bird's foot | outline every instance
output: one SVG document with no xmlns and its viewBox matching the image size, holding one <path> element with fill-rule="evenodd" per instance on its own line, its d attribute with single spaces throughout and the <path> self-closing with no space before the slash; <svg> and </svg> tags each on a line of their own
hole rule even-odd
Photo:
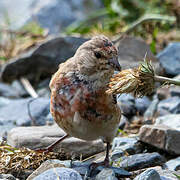
<svg viewBox="0 0 180 180">
<path fill-rule="evenodd" d="M 109 159 L 106 159 L 102 162 L 96 163 L 94 162 L 90 164 L 86 174 L 86 177 L 92 177 L 95 170 L 99 167 L 104 167 L 109 168 L 110 166 Z"/>
</svg>

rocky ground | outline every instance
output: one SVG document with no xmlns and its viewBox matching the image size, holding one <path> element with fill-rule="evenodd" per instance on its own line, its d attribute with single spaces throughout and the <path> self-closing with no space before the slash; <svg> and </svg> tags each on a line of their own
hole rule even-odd
<svg viewBox="0 0 180 180">
<path fill-rule="evenodd" d="M 90 177 L 88 175 L 88 169 L 91 162 L 99 162 L 103 160 L 105 147 L 101 140 L 90 142 L 83 141 L 72 137 L 68 138 L 58 145 L 54 150 L 59 156 L 55 155 L 51 156 L 41 155 L 41 162 L 34 167 L 26 168 L 20 171 L 19 170 L 22 164 L 18 164 L 17 168 L 13 169 L 5 170 L 6 166 L 13 162 L 11 158 L 15 148 L 17 153 L 22 153 L 19 148 L 25 147 L 30 149 L 34 149 L 46 147 L 64 135 L 64 131 L 55 124 L 49 110 L 50 98 L 49 82 L 52 75 L 57 69 L 59 64 L 72 56 L 80 45 L 88 39 L 83 37 L 75 37 L 58 35 L 62 30 L 74 21 L 87 17 L 87 12 L 102 7 L 102 5 L 99 1 L 93 0 L 91 4 L 83 3 L 83 1 L 68 1 L 63 0 L 60 8 L 58 1 L 54 0 L 36 1 L 28 1 L 19 10 L 7 9 L 13 13 L 10 16 L 10 21 L 14 22 L 13 17 L 19 18 L 23 15 L 23 19 L 16 24 L 12 24 L 15 29 L 24 25 L 35 18 L 41 26 L 48 29 L 49 34 L 51 35 L 27 50 L 0 66 L 0 139 L 2 143 L 0 146 L 0 159 L 7 158 L 3 167 L 0 160 L 0 179 L 7 180 L 23 179 L 34 180 L 45 180 L 63 179 L 79 180 L 83 179 L 108 180 L 126 179 L 143 180 L 173 180 L 180 179 L 180 87 L 176 86 L 162 86 L 157 83 L 157 88 L 150 97 L 136 98 L 128 94 L 122 94 L 117 96 L 117 102 L 123 113 L 119 127 L 119 131 L 116 137 L 112 143 L 111 154 L 111 163 L 112 167 L 108 168 L 100 166 L 94 170 Z M 170 43 L 159 53 L 155 57 L 151 52 L 149 46 L 141 39 L 129 36 L 126 36 L 116 43 L 119 61 L 123 69 L 137 67 L 147 53 L 146 58 L 152 61 L 157 73 L 167 77 L 180 79 L 180 42 L 174 42 Z M 0 1 L 0 9 L 19 6 L 16 0 L 15 4 L 8 0 Z M 30 164 L 34 163 L 28 161 L 30 156 L 36 156 L 29 154 L 22 156 L 19 154 L 15 158 L 21 162 L 22 158 Z M 13 151 L 9 146 L 5 146 L 3 141 L 14 147 Z M 9 154 L 4 154 L 3 147 L 6 147 Z M 0 10 L 0 24 L 3 15 Z M 68 9 L 68 11 L 59 11 L 59 8 L 64 9 Z M 53 10 L 57 16 L 51 15 Z M 26 149 L 22 151 L 28 153 L 30 152 Z"/>
<path fill-rule="evenodd" d="M 91 179 L 136 179 L 134 180 L 178 179 L 180 165 L 180 87 L 168 86 L 162 87 L 157 84 L 157 89 L 151 97 L 135 98 L 133 96 L 124 94 L 117 96 L 118 104 L 122 110 L 123 114 L 119 127 L 121 130 L 113 142 L 111 154 L 112 168 L 98 167 L 91 175 Z M 50 93 L 48 86 L 51 75 L 56 71 L 58 64 L 64 61 L 68 58 L 73 55 L 78 46 L 87 39 L 76 37 L 55 37 L 45 41 L 29 51 L 1 66 L 0 99 L 0 133 L 1 139 L 7 140 L 7 143 L 16 148 L 26 147 L 32 149 L 46 147 L 65 133 L 54 123 L 49 111 Z M 72 137 L 66 139 L 55 148 L 55 152 L 63 150 L 71 156 L 66 160 L 50 159 L 44 162 L 36 169 L 25 170 L 24 174 L 16 172 L 0 175 L 0 179 L 32 179 L 36 180 L 48 178 L 54 180 L 57 176 L 72 179 L 80 179 L 87 178 L 88 166 L 93 161 L 99 161 L 103 160 L 104 145 L 100 140 L 92 142 L 87 142 Z M 121 42 L 116 44 L 119 49 L 119 61 L 124 68 L 137 66 L 144 53 L 148 51 L 147 58 L 152 59 L 153 63 L 156 67 L 157 71 L 165 76 L 170 77 L 179 78 L 180 72 L 180 43 L 171 43 L 161 52 L 155 57 L 150 52 L 149 47 L 141 40 L 131 37 L 123 38 L 123 47 Z M 30 81 L 38 95 L 38 98 L 32 98 L 22 84 L 22 77 L 26 77 Z M 128 50 L 121 51 L 124 47 L 128 48 Z M 137 52 L 131 54 L 130 52 Z"/>
</svg>

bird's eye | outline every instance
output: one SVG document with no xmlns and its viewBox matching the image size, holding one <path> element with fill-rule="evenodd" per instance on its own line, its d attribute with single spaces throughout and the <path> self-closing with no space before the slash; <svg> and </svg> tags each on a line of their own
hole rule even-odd
<svg viewBox="0 0 180 180">
<path fill-rule="evenodd" d="M 98 59 L 101 58 L 101 54 L 99 52 L 95 52 L 96 59 L 97 57 Z"/>
</svg>

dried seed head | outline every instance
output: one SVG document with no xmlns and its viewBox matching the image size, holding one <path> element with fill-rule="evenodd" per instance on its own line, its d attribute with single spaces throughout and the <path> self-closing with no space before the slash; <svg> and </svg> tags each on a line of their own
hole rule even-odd
<svg viewBox="0 0 180 180">
<path fill-rule="evenodd" d="M 151 94 L 153 91 L 155 87 L 154 74 L 154 70 L 151 64 L 146 59 L 144 62 L 140 64 L 139 68 L 130 69 L 124 70 L 114 76 L 111 80 L 109 84 L 109 88 L 106 92 L 109 94 L 130 93 L 134 93 L 132 94 L 136 97 L 140 97 Z"/>
</svg>

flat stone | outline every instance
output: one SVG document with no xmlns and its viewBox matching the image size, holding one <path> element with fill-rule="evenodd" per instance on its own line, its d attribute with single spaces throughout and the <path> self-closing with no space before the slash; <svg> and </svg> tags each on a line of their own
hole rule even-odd
<svg viewBox="0 0 180 180">
<path fill-rule="evenodd" d="M 51 160 L 48 160 L 44 162 L 27 178 L 27 180 L 31 180 L 45 171 L 52 168 L 53 166 L 53 168 L 60 167 L 68 167 L 69 169 L 71 162 L 71 160 L 62 161 L 55 159 Z"/>
<path fill-rule="evenodd" d="M 148 97 L 145 96 L 141 98 L 136 98 L 135 101 L 135 106 L 137 110 L 137 112 L 141 115 L 145 114 L 144 113 L 151 103 L 151 102 Z"/>
<path fill-rule="evenodd" d="M 180 157 L 177 158 L 173 159 L 172 159 L 166 162 L 165 164 L 168 169 L 173 171 L 177 171 L 180 170 Z"/>
<path fill-rule="evenodd" d="M 26 147 L 31 149 L 44 148 L 48 146 L 57 140 L 65 134 L 65 132 L 59 127 L 55 124 L 56 125 L 50 126 L 22 127 L 18 127 L 11 130 L 8 134 L 8 143 L 14 147 Z M 92 142 L 88 141 L 84 141 L 76 138 L 70 137 L 71 138 L 67 138 L 56 146 L 53 151 L 57 152 L 63 150 L 68 153 L 73 153 L 77 156 L 83 155 L 81 156 L 85 157 L 90 156 L 97 153 L 101 152 L 104 150 L 104 146 L 101 140 L 93 141 Z"/>
<path fill-rule="evenodd" d="M 168 115 L 162 116 L 157 118 L 155 122 L 155 125 L 165 125 L 169 127 L 180 131 L 180 114 L 170 114 Z"/>
<path fill-rule="evenodd" d="M 3 83 L 0 83 L 0 96 L 6 97 L 9 98 L 19 98 L 20 96 L 17 90 L 11 86 L 7 84 Z"/>
<path fill-rule="evenodd" d="M 175 97 L 171 97 L 167 99 L 160 101 L 157 108 L 157 112 L 158 112 L 160 116 L 172 113 L 172 114 L 176 114 L 180 113 L 180 97 L 176 96 Z"/>
<path fill-rule="evenodd" d="M 117 103 L 120 108 L 123 115 L 129 118 L 136 114 L 137 112 L 137 110 L 135 104 L 135 99 L 132 95 L 128 94 L 123 94 L 119 95 L 117 99 Z"/>
<path fill-rule="evenodd" d="M 172 43 L 171 43 L 161 52 L 157 55 L 158 60 L 159 58 L 160 63 L 164 69 L 166 73 L 166 74 L 171 75 L 176 75 L 180 74 L 180 43 L 178 42 L 174 42 Z"/>
<path fill-rule="evenodd" d="M 118 59 L 121 65 L 122 69 L 125 69 L 137 67 L 139 64 L 139 62 L 143 60 L 146 54 L 146 58 L 150 60 L 152 60 L 152 62 L 157 64 L 158 62 L 158 61 L 151 51 L 149 45 L 143 40 L 139 38 L 128 36 L 124 37 L 118 42 Z"/>
<path fill-rule="evenodd" d="M 8 63 L 3 66 L 0 75 L 0 79 L 5 82 L 11 82 L 14 80 L 18 79 L 23 76 L 29 77 L 29 78 L 33 80 L 36 79 L 41 79 L 41 74 L 44 78 L 47 77 L 51 77 L 53 73 L 57 72 L 58 65 L 74 55 L 78 47 L 87 40 L 87 39 L 75 37 L 54 37 L 48 39 L 32 49 L 31 49 L 27 52 L 22 54 L 15 58 L 8 61 Z"/>
<path fill-rule="evenodd" d="M 161 180 L 178 180 L 178 179 L 175 175 L 175 174 L 179 176 L 180 176 L 180 173 L 175 171 L 165 170 L 160 169 L 156 171 L 159 173 L 159 174 L 161 178 Z"/>
<path fill-rule="evenodd" d="M 39 175 L 32 179 L 35 180 L 53 180 L 57 179 L 66 180 L 82 180 L 82 178 L 79 173 L 72 169 L 63 167 L 59 167 L 55 168 L 52 168 L 48 170 L 45 171 Z"/>
<path fill-rule="evenodd" d="M 138 138 L 119 137 L 115 137 L 112 144 L 112 155 L 111 159 L 114 161 L 116 159 L 121 157 L 125 154 L 127 153 L 131 155 L 136 153 L 140 153 L 141 151 L 141 149 L 138 143 Z"/>
<path fill-rule="evenodd" d="M 158 165 L 162 165 L 164 162 L 164 160 L 162 156 L 158 153 L 141 153 L 143 154 L 138 154 L 132 155 L 125 157 L 125 156 L 121 158 L 115 160 L 114 162 L 115 164 L 117 163 L 119 167 L 123 168 L 128 171 L 133 171 L 149 167 L 157 166 Z"/>
<path fill-rule="evenodd" d="M 0 123 L 3 123 L 1 124 L 6 125 L 6 123 L 10 123 L 15 124 L 19 126 L 23 125 L 24 126 L 28 126 L 32 124 L 33 123 L 32 120 L 29 115 L 28 110 L 28 104 L 31 100 L 32 101 L 29 105 L 29 109 L 31 113 L 31 115 L 35 122 L 33 122 L 37 125 L 42 125 L 46 124 L 46 117 L 49 113 L 50 100 L 45 98 L 39 98 L 35 99 L 29 98 L 25 98 L 23 99 L 18 99 L 9 101 L 6 105 L 1 108 L 0 109 Z"/>
<path fill-rule="evenodd" d="M 141 127 L 139 133 L 139 139 L 143 142 L 147 143 L 156 147 L 160 149 L 162 149 L 172 154 L 180 154 L 180 131 L 178 130 L 176 130 L 164 125 L 145 125 Z M 155 137 L 157 138 L 154 138 Z"/>
<path fill-rule="evenodd" d="M 144 172 L 137 176 L 136 177 L 134 180 L 161 180 L 159 173 L 155 170 L 153 169 L 148 169 L 144 171 Z"/>
<path fill-rule="evenodd" d="M 9 174 L 0 174 L 0 179 L 3 180 L 16 180 L 16 179 L 13 175 Z"/>
<path fill-rule="evenodd" d="M 95 180 L 118 180 L 115 176 L 115 174 L 113 170 L 108 168 L 105 168 L 99 173 L 98 174 L 95 178 Z"/>
</svg>

